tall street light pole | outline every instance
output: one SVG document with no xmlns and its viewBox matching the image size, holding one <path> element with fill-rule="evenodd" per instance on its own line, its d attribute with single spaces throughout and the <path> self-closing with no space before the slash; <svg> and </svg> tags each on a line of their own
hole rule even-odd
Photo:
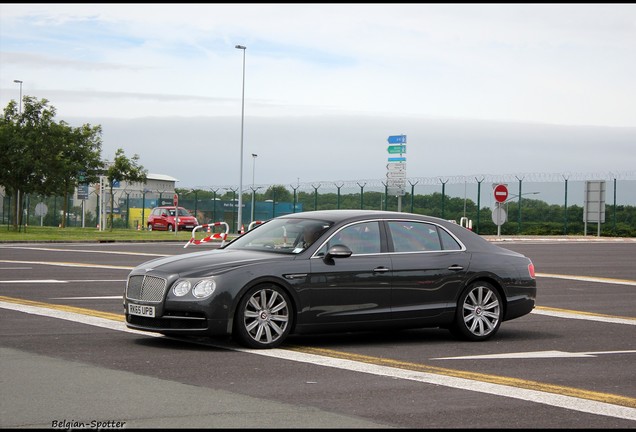
<svg viewBox="0 0 636 432">
<path fill-rule="evenodd" d="M 21 220 L 20 216 L 21 214 L 20 195 L 20 191 L 21 190 L 17 189 L 16 194 L 16 221 L 18 226 L 22 225 L 21 224 Z M 22 111 L 22 87 L 23 81 L 21 80 L 17 80 L 17 79 L 13 82 L 19 84 L 19 113 L 21 117 Z"/>
<path fill-rule="evenodd" d="M 255 210 L 254 205 L 255 207 L 255 194 L 256 190 L 254 186 L 255 182 L 255 162 L 258 155 L 253 153 L 252 152 L 253 164 L 252 187 L 252 193 L 251 214 L 251 222 L 255 221 L 254 220 Z"/>
<path fill-rule="evenodd" d="M 23 81 L 19 80 L 15 79 L 17 80 L 14 80 L 14 83 L 18 83 L 19 85 L 20 90 L 19 95 L 20 95 L 19 100 L 19 112 L 21 115 L 22 111 L 22 87 Z"/>
<path fill-rule="evenodd" d="M 246 47 L 241 45 L 236 45 L 235 48 L 243 51 L 243 60 L 242 83 L 242 98 L 241 121 L 241 130 L 240 153 L 240 172 L 238 196 L 238 224 L 237 224 L 239 231 L 241 231 L 242 221 L 242 193 L 243 187 L 242 188 L 243 177 L 243 146 L 244 124 L 244 105 L 245 83 L 245 53 Z"/>
</svg>

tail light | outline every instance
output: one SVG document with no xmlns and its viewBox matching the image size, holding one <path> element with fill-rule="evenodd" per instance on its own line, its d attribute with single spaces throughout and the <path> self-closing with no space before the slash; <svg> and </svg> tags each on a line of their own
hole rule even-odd
<svg viewBox="0 0 636 432">
<path fill-rule="evenodd" d="M 532 279 L 535 279 L 535 270 L 534 265 L 531 261 L 528 265 L 528 270 L 529 274 Z"/>
</svg>

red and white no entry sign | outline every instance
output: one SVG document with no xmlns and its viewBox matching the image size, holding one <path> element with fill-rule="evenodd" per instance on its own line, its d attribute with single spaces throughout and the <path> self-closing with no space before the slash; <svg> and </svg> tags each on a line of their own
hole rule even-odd
<svg viewBox="0 0 636 432">
<path fill-rule="evenodd" d="M 508 196 L 508 190 L 506 185 L 504 184 L 498 184 L 494 189 L 494 197 L 497 202 L 501 203 L 505 202 Z"/>
</svg>

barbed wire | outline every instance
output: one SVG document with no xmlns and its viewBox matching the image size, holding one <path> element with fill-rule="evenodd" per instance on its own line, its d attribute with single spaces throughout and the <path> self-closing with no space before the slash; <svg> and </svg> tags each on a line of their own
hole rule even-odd
<svg viewBox="0 0 636 432">
<path fill-rule="evenodd" d="M 636 180 L 636 171 L 610 171 L 597 173 L 583 172 L 539 173 L 493 174 L 481 174 L 423 177 L 406 177 L 406 187 L 415 186 L 423 186 L 469 184 L 481 183 L 486 184 L 495 183 L 530 182 L 545 183 L 571 181 L 604 180 L 608 181 L 619 180 Z M 244 191 L 251 191 L 252 188 L 262 190 L 272 186 L 280 185 L 299 192 L 312 192 L 322 189 L 332 190 L 336 189 L 347 190 L 357 189 L 372 190 L 383 190 L 387 185 L 387 179 L 379 179 L 338 180 L 328 180 L 292 183 L 288 184 L 277 183 L 269 184 L 255 184 L 246 187 Z M 237 191 L 238 188 L 236 184 L 225 185 L 199 186 L 190 189 L 216 191 Z"/>
</svg>

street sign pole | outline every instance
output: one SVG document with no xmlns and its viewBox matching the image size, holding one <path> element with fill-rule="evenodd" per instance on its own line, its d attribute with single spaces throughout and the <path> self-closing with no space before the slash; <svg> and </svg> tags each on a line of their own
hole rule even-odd
<svg viewBox="0 0 636 432">
<path fill-rule="evenodd" d="M 402 205 L 402 197 L 405 192 L 406 166 L 406 157 L 402 156 L 406 153 L 406 135 L 395 135 L 387 137 L 387 141 L 390 145 L 386 148 L 389 155 L 397 155 L 395 156 L 388 157 L 387 172 L 386 176 L 389 193 L 395 193 L 398 199 L 398 207 L 397 211 L 401 213 Z"/>
<path fill-rule="evenodd" d="M 501 207 L 499 202 L 496 204 L 497 208 L 497 221 L 498 219 L 497 228 L 497 236 L 500 237 L 501 233 L 501 226 L 502 224 L 500 222 L 501 213 L 500 211 Z"/>
</svg>

